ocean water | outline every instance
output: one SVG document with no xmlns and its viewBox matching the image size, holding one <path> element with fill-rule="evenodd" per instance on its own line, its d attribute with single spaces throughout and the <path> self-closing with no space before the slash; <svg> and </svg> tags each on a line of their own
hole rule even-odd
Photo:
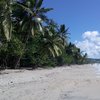
<svg viewBox="0 0 100 100">
<path fill-rule="evenodd" d="M 94 65 L 93 63 L 93 68 L 95 68 L 95 71 L 97 75 L 97 77 L 100 77 L 100 64 L 96 63 Z"/>
</svg>

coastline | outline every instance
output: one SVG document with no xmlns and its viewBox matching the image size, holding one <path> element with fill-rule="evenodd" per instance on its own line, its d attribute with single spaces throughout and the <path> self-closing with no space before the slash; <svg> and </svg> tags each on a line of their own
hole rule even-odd
<svg viewBox="0 0 100 100">
<path fill-rule="evenodd" d="M 96 66 L 100 66 L 99 65 L 93 64 L 94 65 L 89 64 L 87 65 L 75 65 L 62 67 L 58 67 L 50 69 L 34 70 L 6 70 L 1 74 L 0 75 L 0 100 L 100 100 L 100 78 Z"/>
</svg>

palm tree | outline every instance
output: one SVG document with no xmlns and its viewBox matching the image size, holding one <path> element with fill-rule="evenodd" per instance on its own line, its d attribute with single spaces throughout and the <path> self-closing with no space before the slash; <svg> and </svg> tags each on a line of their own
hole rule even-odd
<svg viewBox="0 0 100 100">
<path fill-rule="evenodd" d="M 4 60 L 4 62 L 2 62 L 6 64 L 4 64 L 2 65 L 5 65 L 6 68 L 7 64 L 7 61 L 6 63 L 7 56 L 8 58 L 7 51 L 8 45 L 11 39 L 12 32 L 13 32 L 12 17 L 12 13 L 13 7 L 12 6 L 14 2 L 14 0 L 0 0 L 0 41 L 2 45 L 3 48 L 6 44 L 5 51 L 7 53 L 3 53 L 7 55 L 3 56 L 2 60 L 3 58 Z"/>
<path fill-rule="evenodd" d="M 69 43 L 68 42 L 68 37 L 69 39 L 68 35 L 71 33 L 68 33 L 69 28 L 66 29 L 65 25 L 64 24 L 59 26 L 61 27 L 58 29 L 59 36 L 60 35 L 63 40 L 64 43 Z M 67 44 L 67 45 L 68 45 L 69 44 Z"/>
<path fill-rule="evenodd" d="M 69 58 L 69 56 L 71 56 L 72 62 L 76 64 L 80 64 L 85 62 L 87 55 L 88 54 L 84 54 L 83 56 L 83 52 L 79 49 L 81 48 L 77 48 L 74 44 L 70 43 L 69 44 L 66 48 L 66 52 Z"/>
<path fill-rule="evenodd" d="M 46 53 L 50 55 L 51 53 L 53 57 L 54 57 L 58 56 L 62 54 L 62 49 L 66 48 L 65 47 L 65 40 L 66 42 L 65 38 L 62 38 L 62 36 L 60 36 L 56 28 L 53 24 L 50 25 L 45 27 L 44 30 L 44 34 L 42 35 L 42 39 L 41 43 L 42 41 L 41 46 L 41 50 L 39 51 L 43 52 L 40 54 L 42 54 Z"/>
<path fill-rule="evenodd" d="M 26 52 L 30 52 L 28 53 L 31 54 L 32 59 L 33 57 L 33 62 L 34 62 L 38 65 L 40 62 L 41 58 L 45 58 L 43 57 L 47 56 L 51 59 L 53 60 L 54 58 L 56 61 L 57 57 L 61 56 L 65 48 L 65 43 L 63 43 L 67 41 L 63 39 L 65 38 L 61 38 L 63 37 L 59 34 L 58 28 L 54 22 L 51 24 L 51 21 L 48 26 L 43 27 L 44 34 L 39 34 L 39 33 L 34 36 L 33 40 L 33 42 L 31 38 L 30 41 L 32 43 L 28 43 L 30 44 L 26 46 L 29 46 L 29 49 L 28 47 Z"/>
<path fill-rule="evenodd" d="M 22 3 L 18 2 L 17 3 L 17 12 L 18 10 L 17 14 L 18 18 L 17 19 L 19 20 L 17 20 L 21 28 L 22 33 L 24 31 L 28 31 L 28 33 L 31 33 L 34 37 L 34 34 L 38 32 L 42 32 L 43 34 L 43 31 L 42 26 L 43 28 L 42 23 L 43 23 L 48 20 L 45 14 L 46 13 L 51 10 L 53 9 L 51 8 L 45 8 L 41 7 L 43 2 L 43 0 L 26 0 L 26 1 Z M 18 11 L 20 13 L 20 17 L 18 13 Z"/>
<path fill-rule="evenodd" d="M 15 30 L 17 31 L 17 35 L 18 33 L 20 37 L 19 37 L 23 42 L 24 43 L 23 52 L 18 59 L 16 63 L 15 68 L 17 68 L 17 66 L 18 66 L 23 55 L 27 44 L 29 39 L 33 34 L 33 37 L 36 33 L 40 33 L 44 34 L 42 22 L 44 24 L 47 20 L 48 22 L 47 16 L 46 18 L 45 13 L 53 9 L 49 8 L 45 8 L 41 7 L 43 2 L 43 0 L 27 0 L 24 2 L 17 2 L 17 5 L 15 5 L 16 9 L 15 13 L 13 14 L 14 20 L 14 21 L 16 28 Z"/>
<path fill-rule="evenodd" d="M 12 20 L 11 22 L 12 18 L 11 20 L 12 12 L 12 8 L 13 0 L 0 0 L 0 34 L 6 35 L 5 36 L 8 41 L 10 41 L 12 32 Z"/>
</svg>

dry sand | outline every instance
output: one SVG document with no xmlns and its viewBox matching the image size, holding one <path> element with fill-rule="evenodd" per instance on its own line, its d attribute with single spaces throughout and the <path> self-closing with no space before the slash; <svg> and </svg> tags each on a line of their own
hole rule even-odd
<svg viewBox="0 0 100 100">
<path fill-rule="evenodd" d="M 99 73 L 95 72 L 97 71 L 96 66 L 100 66 L 100 65 L 96 64 L 94 65 L 75 65 L 68 67 L 68 66 L 56 68 L 51 69 L 33 70 L 34 71 L 30 70 L 6 70 L 0 73 L 0 100 L 100 100 L 100 80 Z"/>
</svg>

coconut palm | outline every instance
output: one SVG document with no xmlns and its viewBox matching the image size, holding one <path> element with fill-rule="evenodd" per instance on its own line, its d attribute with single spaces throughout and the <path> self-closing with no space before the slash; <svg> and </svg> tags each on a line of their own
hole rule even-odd
<svg viewBox="0 0 100 100">
<path fill-rule="evenodd" d="M 33 37 L 36 33 L 40 33 L 44 34 L 42 22 L 43 24 L 48 20 L 47 17 L 46 18 L 45 13 L 53 9 L 49 8 L 45 8 L 41 7 L 42 5 L 43 0 L 26 0 L 23 2 L 18 1 L 17 4 L 16 3 L 14 7 L 16 8 L 16 9 L 13 14 L 15 28 L 17 35 L 19 34 L 19 36 L 18 37 L 23 41 L 24 45 L 23 52 L 20 57 L 19 57 L 17 62 L 15 66 L 16 67 L 18 66 L 26 48 L 26 46 L 30 37 L 33 35 Z"/>
<path fill-rule="evenodd" d="M 42 32 L 43 34 L 42 23 L 43 23 L 48 20 L 46 16 L 45 17 L 45 13 L 46 13 L 51 10 L 53 9 L 49 8 L 45 8 L 41 7 L 43 2 L 43 0 L 26 0 L 23 2 L 17 2 L 17 15 L 16 19 L 19 19 L 17 20 L 21 28 L 21 31 L 26 31 L 24 32 L 28 31 L 28 33 L 31 33 L 34 37 L 34 34 L 38 32 Z M 20 12 L 20 16 L 19 14 Z"/>
<path fill-rule="evenodd" d="M 66 52 L 69 58 L 69 56 L 73 57 L 71 58 L 73 63 L 80 64 L 84 62 L 85 62 L 87 55 L 87 54 L 84 55 L 82 51 L 81 52 L 80 48 L 78 48 L 74 45 L 76 44 L 69 43 L 69 44 L 66 48 Z"/>
<path fill-rule="evenodd" d="M 41 45 L 41 49 L 40 53 L 41 51 L 43 55 L 45 53 L 52 54 L 53 58 L 54 57 L 58 56 L 62 54 L 62 49 L 64 49 L 65 45 L 64 45 L 62 37 L 59 35 L 57 29 L 56 31 L 54 26 L 53 28 L 51 24 L 50 26 L 45 27 L 44 30 L 44 34 L 42 35 L 42 39 L 41 43 L 42 41 Z"/>
<path fill-rule="evenodd" d="M 12 12 L 12 8 L 13 0 L 0 0 L 0 34 L 6 35 L 5 36 L 8 41 L 10 41 L 12 32 L 12 20 L 11 22 L 12 18 L 11 20 Z"/>
<path fill-rule="evenodd" d="M 12 10 L 13 10 L 12 6 L 14 1 L 12 0 L 0 0 L 0 41 L 1 45 L 0 45 L 3 50 L 4 50 L 4 55 L 6 56 L 3 56 L 2 60 L 3 58 L 3 60 L 2 64 L 5 65 L 6 68 L 7 64 L 6 60 L 8 56 L 7 53 L 8 43 L 11 39 L 12 31 L 13 31 L 12 18 Z M 5 51 L 3 47 L 5 46 L 6 43 Z"/>
<path fill-rule="evenodd" d="M 71 33 L 68 33 L 69 28 L 66 29 L 66 26 L 64 24 L 59 26 L 61 27 L 58 29 L 59 36 L 60 35 L 63 40 L 64 43 L 67 43 L 68 46 L 68 44 L 69 34 Z M 65 44 L 65 45 L 66 45 L 67 44 Z"/>
<path fill-rule="evenodd" d="M 54 22 L 51 24 L 51 21 L 48 26 L 46 26 L 43 28 L 44 32 L 44 34 L 39 34 L 39 33 L 34 36 L 33 40 L 34 41 L 30 40 L 31 43 L 29 43 L 29 49 L 28 47 L 26 52 L 30 52 L 28 53 L 31 54 L 32 59 L 33 57 L 33 62 L 36 62 L 37 66 L 43 57 L 44 58 L 46 56 L 47 56 L 51 59 L 55 59 L 55 61 L 57 57 L 61 56 L 65 48 L 65 45 L 64 41 L 67 41 L 65 40 L 63 41 L 62 37 L 61 36 L 58 32 L 57 28 L 58 28 Z"/>
</svg>

